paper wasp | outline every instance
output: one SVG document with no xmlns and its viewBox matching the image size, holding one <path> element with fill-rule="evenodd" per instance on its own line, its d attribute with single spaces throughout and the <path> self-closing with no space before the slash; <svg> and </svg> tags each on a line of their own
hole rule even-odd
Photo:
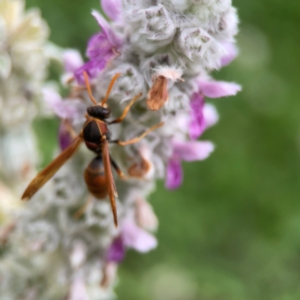
<svg viewBox="0 0 300 300">
<path fill-rule="evenodd" d="M 112 79 L 108 88 L 105 98 L 98 104 L 92 93 L 87 73 L 83 72 L 87 91 L 90 99 L 94 105 L 87 108 L 86 121 L 80 133 L 67 148 L 33 179 L 22 196 L 22 200 L 29 200 L 62 166 L 76 151 L 81 143 L 84 141 L 88 149 L 95 153 L 96 156 L 84 171 L 84 178 L 89 191 L 95 198 L 102 199 L 108 195 L 110 200 L 115 226 L 118 225 L 116 205 L 116 197 L 118 197 L 111 166 L 113 167 L 121 178 L 125 178 L 117 164 L 110 155 L 109 150 L 108 143 L 115 143 L 119 145 L 124 146 L 138 142 L 150 132 L 162 126 L 163 122 L 148 129 L 144 133 L 137 137 L 127 141 L 111 140 L 111 135 L 107 125 L 116 124 L 122 122 L 125 117 L 136 100 L 141 97 L 141 94 L 134 97 L 124 109 L 120 117 L 111 121 L 107 121 L 111 114 L 110 110 L 106 103 L 108 99 L 111 90 L 115 82 L 121 74 L 116 74 Z"/>
</svg>

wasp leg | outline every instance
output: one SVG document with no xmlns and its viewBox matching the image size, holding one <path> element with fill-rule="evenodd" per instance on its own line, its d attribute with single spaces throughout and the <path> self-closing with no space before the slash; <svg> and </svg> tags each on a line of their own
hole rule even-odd
<svg viewBox="0 0 300 300">
<path fill-rule="evenodd" d="M 112 157 L 110 155 L 110 161 L 113 167 L 121 179 L 125 180 L 126 178 L 126 177 L 122 171 Z"/>
<path fill-rule="evenodd" d="M 79 219 L 86 211 L 91 204 L 93 199 L 91 195 L 89 195 L 87 200 L 85 204 L 75 212 L 73 216 L 75 219 Z"/>
<path fill-rule="evenodd" d="M 145 131 L 144 133 L 137 137 L 126 141 L 113 140 L 109 142 L 111 143 L 115 143 L 119 145 L 124 146 L 136 143 L 138 142 L 151 132 L 160 127 L 164 125 L 164 122 L 162 122 L 160 123 L 155 125 Z"/>
<path fill-rule="evenodd" d="M 132 99 L 129 103 L 124 109 L 120 117 L 112 121 L 108 122 L 108 124 L 114 124 L 122 122 L 128 113 L 131 107 L 135 102 L 136 100 L 142 96 L 141 92 L 140 94 L 139 94 Z"/>
</svg>

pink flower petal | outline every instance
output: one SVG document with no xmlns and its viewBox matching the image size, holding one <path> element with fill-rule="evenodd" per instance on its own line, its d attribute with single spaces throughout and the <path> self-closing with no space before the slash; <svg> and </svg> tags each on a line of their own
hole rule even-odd
<svg viewBox="0 0 300 300">
<path fill-rule="evenodd" d="M 125 221 L 122 225 L 121 233 L 122 235 L 123 241 L 125 246 L 132 248 L 139 252 L 147 252 L 157 247 L 157 241 L 155 237 L 149 233 L 142 229 L 136 226 L 133 222 L 127 221 Z"/>
<path fill-rule="evenodd" d="M 140 198 L 136 201 L 136 213 L 138 225 L 147 230 L 152 231 L 156 230 L 158 226 L 158 220 L 155 214 L 151 205 L 146 201 Z"/>
<path fill-rule="evenodd" d="M 120 19 L 122 4 L 121 0 L 102 0 L 101 3 L 102 8 L 104 12 L 110 19 L 115 20 L 116 20 Z"/>
<path fill-rule="evenodd" d="M 175 155 L 177 155 L 182 159 L 186 161 L 204 160 L 205 159 L 209 156 L 214 149 L 214 144 L 208 141 L 189 141 L 187 142 L 173 142 L 174 151 Z"/>
<path fill-rule="evenodd" d="M 48 88 L 44 88 L 43 91 L 44 100 L 55 114 L 62 119 L 71 119 L 75 118 L 78 114 L 78 110 L 76 107 L 78 102 L 74 100 L 62 100 L 62 99 L 59 94 L 55 92 L 55 91 Z"/>
<path fill-rule="evenodd" d="M 218 98 L 228 96 L 236 95 L 238 93 L 237 92 L 241 91 L 241 86 L 235 83 L 232 83 L 220 81 L 200 81 L 199 83 L 199 87 L 200 91 L 204 94 L 204 96 L 211 98 Z"/>
<path fill-rule="evenodd" d="M 239 52 L 238 49 L 234 43 L 224 43 L 223 45 L 223 49 L 224 47 L 226 53 L 221 59 L 221 66 L 223 67 L 229 65 L 237 56 Z"/>
<path fill-rule="evenodd" d="M 75 269 L 79 267 L 83 264 L 86 259 L 87 250 L 85 244 L 81 243 L 83 242 L 76 241 L 73 246 L 73 248 L 70 254 L 70 260 L 71 266 Z"/>
<path fill-rule="evenodd" d="M 43 90 L 43 94 L 44 100 L 50 109 L 58 116 L 63 119 L 67 117 L 65 116 L 69 113 L 68 112 L 67 110 L 66 112 L 63 106 L 64 105 L 62 99 L 60 95 L 53 90 L 46 88 L 44 89 Z"/>
<path fill-rule="evenodd" d="M 203 115 L 205 122 L 205 129 L 214 125 L 218 122 L 219 118 L 218 112 L 217 111 L 215 107 L 211 104 L 206 103 L 203 108 Z"/>
<path fill-rule="evenodd" d="M 83 279 L 78 278 L 74 280 L 71 286 L 70 293 L 68 300 L 90 300 L 90 299 L 87 292 L 85 284 L 83 280 Z"/>
<path fill-rule="evenodd" d="M 175 189 L 179 187 L 182 183 L 183 179 L 183 173 L 180 160 L 175 157 L 174 157 L 170 159 L 167 165 L 167 171 L 165 185 L 167 189 Z"/>
<path fill-rule="evenodd" d="M 66 73 L 67 72 L 72 73 L 81 66 L 83 65 L 83 61 L 81 56 L 79 52 L 75 50 L 71 49 L 68 49 L 64 51 L 63 56 L 63 61 Z"/>
</svg>

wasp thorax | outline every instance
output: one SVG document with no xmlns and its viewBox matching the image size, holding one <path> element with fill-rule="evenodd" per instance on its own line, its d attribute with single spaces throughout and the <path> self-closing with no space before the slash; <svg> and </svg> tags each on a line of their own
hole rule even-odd
<svg viewBox="0 0 300 300">
<path fill-rule="evenodd" d="M 87 113 L 91 116 L 100 119 L 105 119 L 110 117 L 110 114 L 111 112 L 109 108 L 106 108 L 102 106 L 95 105 L 87 108 Z"/>
</svg>

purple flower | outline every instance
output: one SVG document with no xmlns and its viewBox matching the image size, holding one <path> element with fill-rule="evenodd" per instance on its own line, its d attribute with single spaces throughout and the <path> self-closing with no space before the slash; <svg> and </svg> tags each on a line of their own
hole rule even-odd
<svg viewBox="0 0 300 300">
<path fill-rule="evenodd" d="M 88 43 L 86 54 L 89 59 L 89 61 L 75 71 L 75 78 L 80 84 L 84 84 L 83 74 L 84 70 L 89 76 L 89 78 L 94 78 L 98 73 L 104 69 L 109 61 L 114 58 L 118 50 L 121 46 L 122 42 L 120 38 L 116 35 L 110 25 L 97 11 L 93 11 L 92 14 L 95 18 L 103 32 L 98 33 L 91 37 Z"/>
<path fill-rule="evenodd" d="M 189 131 L 190 139 L 195 140 L 202 134 L 205 129 L 205 122 L 203 113 L 204 101 L 204 97 L 199 93 L 194 93 L 190 102 L 190 110 L 191 108 L 190 114 L 191 122 L 190 120 Z"/>
<path fill-rule="evenodd" d="M 48 106 L 59 118 L 64 119 L 75 119 L 79 112 L 78 107 L 80 100 L 78 99 L 67 100 L 63 100 L 59 94 L 53 90 L 48 88 L 44 88 L 43 91 L 44 100 Z"/>
<path fill-rule="evenodd" d="M 237 94 L 237 92 L 241 91 L 241 86 L 235 83 L 226 82 L 220 81 L 206 81 L 202 80 L 200 81 L 199 82 L 199 89 L 202 93 L 205 96 L 209 98 L 218 98 L 228 96 L 232 96 Z"/>
<path fill-rule="evenodd" d="M 208 141 L 198 141 L 180 142 L 176 141 L 178 142 L 173 142 L 173 144 L 174 154 L 178 156 L 182 159 L 186 161 L 205 160 L 210 154 L 214 149 L 214 144 Z"/>
<path fill-rule="evenodd" d="M 192 141 L 198 139 L 207 128 L 213 126 L 218 121 L 219 117 L 217 112 L 214 106 L 210 104 L 205 104 L 203 96 L 199 93 L 195 93 L 192 97 L 190 104 L 191 109 L 190 111 L 190 115 L 189 134 Z"/>
<path fill-rule="evenodd" d="M 98 23 L 103 33 L 106 37 L 110 43 L 112 47 L 118 48 L 122 45 L 122 41 L 115 33 L 110 25 L 100 13 L 94 10 L 93 12 L 92 10 L 92 14 Z"/>
<path fill-rule="evenodd" d="M 182 185 L 183 177 L 183 171 L 181 165 L 181 161 L 179 157 L 175 156 L 173 156 L 169 161 L 167 165 L 167 169 L 166 180 L 165 185 L 167 189 L 175 189 Z"/>
<path fill-rule="evenodd" d="M 65 71 L 68 73 L 72 73 L 76 71 L 81 65 L 82 67 L 83 62 L 82 58 L 79 52 L 75 50 L 71 49 L 68 49 L 64 51 L 63 56 L 63 60 Z"/>
<path fill-rule="evenodd" d="M 60 125 L 59 130 L 58 136 L 60 149 L 63 150 L 67 148 L 72 142 L 75 137 L 72 134 L 73 130 L 72 129 L 72 125 L 78 123 L 82 122 L 83 115 L 83 111 L 85 111 L 85 107 L 83 103 L 78 99 L 67 99 L 63 100 L 60 95 L 53 90 L 46 87 L 43 91 L 44 100 L 50 108 L 58 117 L 62 119 L 62 121 Z"/>
<path fill-rule="evenodd" d="M 114 239 L 112 243 L 107 252 L 106 256 L 106 260 L 108 261 L 112 261 L 118 263 L 122 262 L 125 256 L 125 246 L 123 240 L 121 236 L 118 236 L 118 237 Z"/>
<path fill-rule="evenodd" d="M 156 248 L 157 244 L 156 238 L 151 234 L 139 227 L 133 222 L 128 220 L 123 222 L 121 226 L 120 235 L 119 237 L 115 238 L 108 250 L 106 256 L 106 260 L 115 262 L 119 263 L 123 260 L 125 256 L 125 252 L 126 248 L 131 248 L 136 250 L 136 251 L 144 253 Z"/>
<path fill-rule="evenodd" d="M 121 0 L 102 0 L 101 3 L 102 8 L 105 14 L 111 19 L 115 21 L 121 18 L 121 12 L 122 4 Z"/>
<path fill-rule="evenodd" d="M 165 184 L 167 189 L 174 189 L 178 188 L 181 184 L 183 179 L 183 174 L 181 164 L 181 160 L 188 161 L 203 160 L 207 158 L 214 149 L 214 145 L 208 141 L 198 141 L 182 142 L 175 141 L 173 144 L 173 154 L 168 163 L 167 168 L 166 180 Z"/>
<path fill-rule="evenodd" d="M 58 135 L 59 144 L 60 148 L 62 151 L 66 149 L 72 142 L 74 140 L 74 136 L 73 138 L 72 135 L 69 129 L 70 129 L 70 125 L 63 120 L 60 124 Z"/>
<path fill-rule="evenodd" d="M 139 227 L 133 222 L 129 221 L 125 221 L 122 225 L 121 233 L 124 244 L 126 247 L 135 249 L 136 251 L 144 253 L 156 248 L 157 244 L 157 241 L 155 237 L 151 234 Z"/>
<path fill-rule="evenodd" d="M 195 140 L 200 137 L 206 128 L 215 124 L 218 120 L 218 116 L 216 111 L 213 106 L 207 106 L 204 101 L 204 96 L 211 98 L 216 98 L 228 96 L 235 95 L 241 90 L 241 86 L 235 83 L 224 82 L 220 81 L 215 81 L 201 80 L 198 82 L 199 88 L 199 92 L 193 94 L 190 103 L 190 115 L 189 134 L 191 139 Z M 206 116 L 204 115 L 204 111 L 206 111 Z"/>
</svg>

